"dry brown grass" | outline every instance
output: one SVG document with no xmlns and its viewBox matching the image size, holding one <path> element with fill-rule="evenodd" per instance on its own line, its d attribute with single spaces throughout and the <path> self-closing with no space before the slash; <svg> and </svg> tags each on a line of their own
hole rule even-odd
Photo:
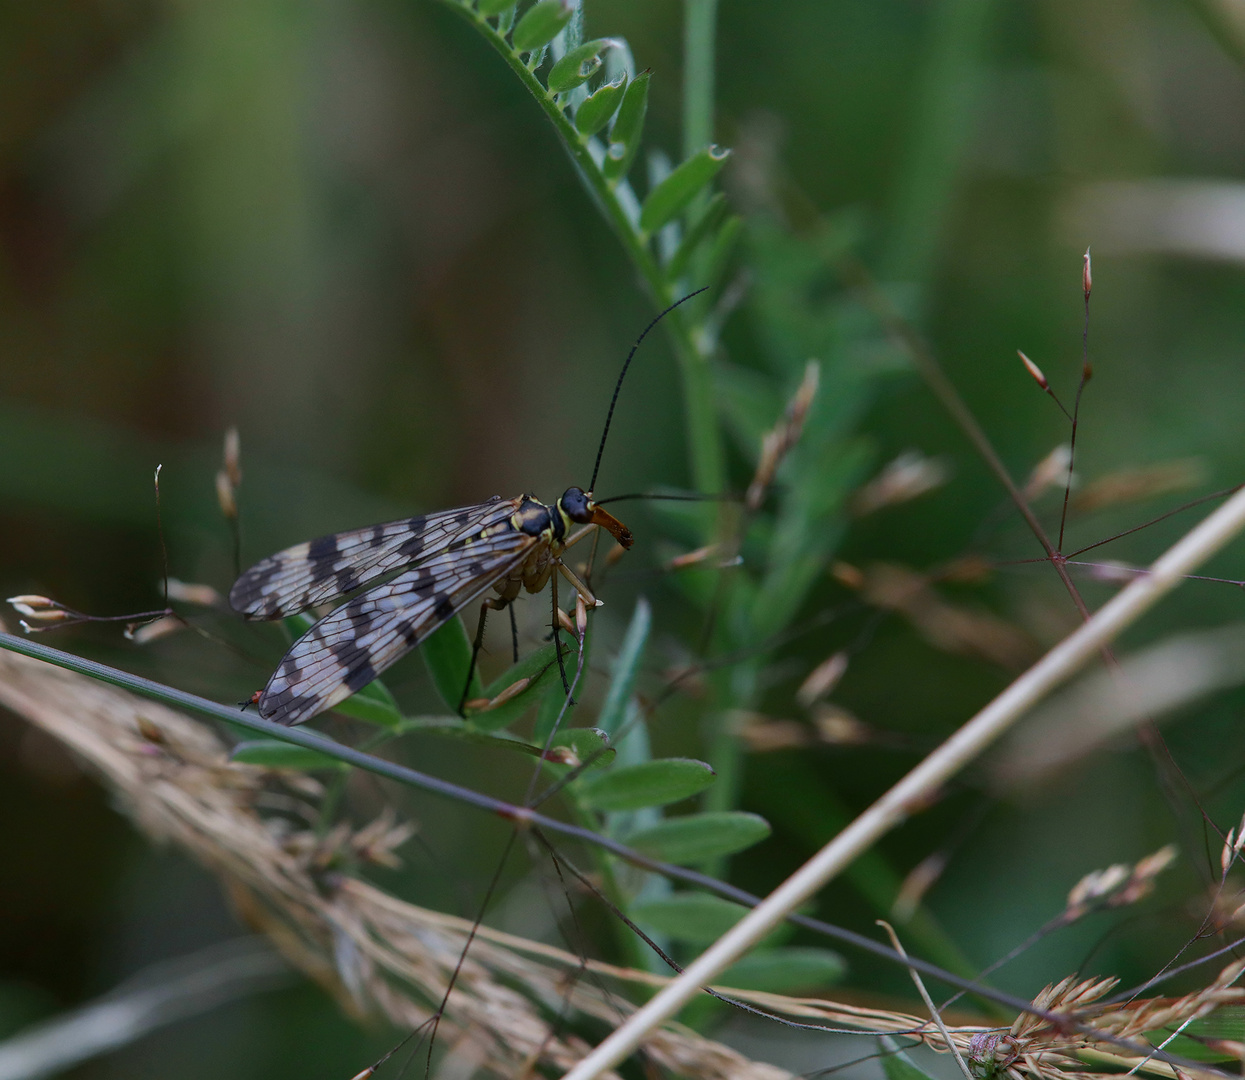
<svg viewBox="0 0 1245 1080">
<path fill-rule="evenodd" d="M 208 726 L 182 713 L 41 662 L 0 652 L 0 701 L 64 745 L 108 786 L 138 827 L 153 840 L 177 845 L 219 876 L 242 919 L 266 932 L 289 960 L 357 1015 L 381 1015 L 403 1030 L 422 1024 L 442 997 L 472 929 L 466 920 L 412 905 L 351 874 L 346 868 L 368 862 L 392 863 L 409 829 L 387 815 L 361 828 L 339 826 L 324 836 L 289 822 L 315 816 L 320 785 L 305 776 L 229 762 L 226 745 Z M 504 1076 L 528 1075 L 538 1064 L 564 1071 L 590 1049 L 563 1021 L 588 1016 L 613 1025 L 635 1010 L 626 1000 L 628 988 L 657 987 L 668 981 L 652 974 L 585 960 L 560 949 L 481 926 L 448 1002 L 440 1036 L 466 1062 Z M 1023 1014 L 1009 1030 L 970 1025 L 946 1029 L 962 1056 L 984 1076 L 991 1066 L 1017 1080 L 1101 1076 L 1101 1066 L 1139 1063 L 1090 1033 L 1071 1033 L 1039 1018 Z M 1104 1035 L 1130 1039 L 1245 1000 L 1245 991 L 1233 986 L 1245 964 L 1234 963 L 1206 988 L 1181 998 L 1150 998 L 1112 1007 L 1098 1004 L 1113 980 L 1065 981 L 1040 993 L 1036 1003 L 1042 1010 L 1078 1013 L 1076 1018 Z M 948 1051 L 947 1038 L 930 1019 L 823 999 L 730 991 L 753 1005 L 799 1022 L 875 1034 L 906 1033 L 938 1052 Z M 790 1075 L 674 1023 L 650 1032 L 642 1048 L 650 1062 L 677 1075 L 719 1080 L 775 1080 Z M 1149 1073 L 1172 1076 L 1171 1066 L 1152 1060 L 1141 1065 Z"/>
</svg>

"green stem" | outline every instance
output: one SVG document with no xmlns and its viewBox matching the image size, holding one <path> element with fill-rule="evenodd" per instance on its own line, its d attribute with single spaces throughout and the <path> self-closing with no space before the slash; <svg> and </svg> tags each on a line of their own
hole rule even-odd
<svg viewBox="0 0 1245 1080">
<path fill-rule="evenodd" d="M 931 7 L 927 52 L 916 89 L 912 129 L 896 191 L 889 242 L 882 261 L 883 273 L 889 278 L 918 281 L 927 279 L 945 222 L 962 152 L 968 140 L 979 98 L 981 54 L 993 8 L 992 0 L 947 0 Z"/>
<path fill-rule="evenodd" d="M 685 0 L 684 11 L 683 128 L 684 158 L 689 157 L 713 141 L 715 78 L 715 39 L 717 0 Z"/>
<path fill-rule="evenodd" d="M 441 1 L 464 18 L 492 45 L 536 101 L 558 133 L 589 190 L 634 265 L 652 302 L 660 311 L 675 300 L 672 283 L 647 246 L 647 238 L 642 236 L 630 219 L 612 184 L 593 160 L 587 140 L 583 139 L 557 102 L 500 32 L 480 13 L 460 0 Z M 725 490 L 725 464 L 717 425 L 707 351 L 702 349 L 678 311 L 663 320 L 679 363 L 687 424 L 690 466 L 695 486 L 706 493 Z"/>
</svg>

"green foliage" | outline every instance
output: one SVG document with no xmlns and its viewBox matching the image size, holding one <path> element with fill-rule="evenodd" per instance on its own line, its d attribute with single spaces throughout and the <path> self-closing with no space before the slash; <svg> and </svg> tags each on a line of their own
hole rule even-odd
<svg viewBox="0 0 1245 1080">
<path fill-rule="evenodd" d="M 572 89 L 589 80 L 600 69 L 602 62 L 602 53 L 613 44 L 611 39 L 602 38 L 586 42 L 570 50 L 553 65 L 548 76 L 548 87 L 552 92 L 561 93 Z"/>
<path fill-rule="evenodd" d="M 652 189 L 644 201 L 639 222 L 642 233 L 651 233 L 661 228 L 685 210 L 719 172 L 729 156 L 729 152 L 710 145 L 682 163 Z"/>
<path fill-rule="evenodd" d="M 401 712 L 394 698 L 382 681 L 375 680 L 337 706 L 337 711 L 352 717 L 381 727 L 393 729 L 399 726 L 403 720 Z"/>
<path fill-rule="evenodd" d="M 603 172 L 608 182 L 613 186 L 625 178 L 638 151 L 647 110 L 648 91 L 652 73 L 646 69 L 634 77 L 627 87 L 612 126 Z"/>
<path fill-rule="evenodd" d="M 882 1052 L 880 1059 L 887 1080 L 935 1080 L 927 1073 L 918 1067 L 904 1051 L 900 1049 L 899 1044 L 887 1035 L 878 1039 L 879 1046 Z"/>
<path fill-rule="evenodd" d="M 624 98 L 627 82 L 625 71 L 613 81 L 601 85 L 588 96 L 576 111 L 575 120 L 576 131 L 585 138 L 595 135 L 610 121 Z"/>
<path fill-rule="evenodd" d="M 665 820 L 655 825 L 632 832 L 622 837 L 629 846 L 667 862 L 679 865 L 691 865 L 739 852 L 755 845 L 770 836 L 770 828 L 767 822 L 757 815 L 738 811 L 722 811 L 693 814 Z"/>
<path fill-rule="evenodd" d="M 519 20 L 512 33 L 513 47 L 520 52 L 529 52 L 547 45 L 563 28 L 569 21 L 574 12 L 574 6 L 566 0 L 538 0 Z"/>
<path fill-rule="evenodd" d="M 838 953 L 825 948 L 796 946 L 779 946 L 754 951 L 729 967 L 718 980 L 723 984 L 735 988 L 785 994 L 817 990 L 839 983 L 846 972 L 846 964 Z"/>
<path fill-rule="evenodd" d="M 553 740 L 553 747 L 566 747 L 583 763 L 590 769 L 598 770 L 607 768 L 615 760 L 616 752 L 610 745 L 606 733 L 597 728 L 570 728 L 557 733 Z"/>
<path fill-rule="evenodd" d="M 732 928 L 747 912 L 747 908 L 711 894 L 692 892 L 678 892 L 662 897 L 637 901 L 631 908 L 630 915 L 646 927 L 672 940 L 699 947 L 707 947 Z"/>
<path fill-rule="evenodd" d="M 462 622 L 457 618 L 451 619 L 425 640 L 420 649 L 426 667 L 441 698 L 452 713 L 457 711 L 467 683 L 467 674 L 471 660 L 472 646 Z M 467 691 L 468 698 L 480 696 L 479 673 L 472 670 L 470 686 Z"/>
<path fill-rule="evenodd" d="M 602 812 L 624 811 L 671 804 L 701 792 L 713 782 L 713 770 L 703 762 L 687 759 L 676 758 L 656 760 L 617 768 L 579 787 L 578 796 L 582 804 L 591 809 Z"/>
<path fill-rule="evenodd" d="M 613 663 L 612 678 L 597 720 L 597 725 L 612 736 L 617 733 L 621 725 L 624 711 L 633 691 L 651 628 L 651 609 L 647 601 L 640 597 L 619 652 Z"/>
</svg>

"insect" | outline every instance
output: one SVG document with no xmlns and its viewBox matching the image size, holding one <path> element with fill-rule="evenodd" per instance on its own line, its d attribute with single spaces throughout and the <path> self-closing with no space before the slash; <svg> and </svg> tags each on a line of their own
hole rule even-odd
<svg viewBox="0 0 1245 1080">
<path fill-rule="evenodd" d="M 371 526 L 300 543 L 261 560 L 238 578 L 228 596 L 232 607 L 251 620 L 277 619 L 342 597 L 371 585 L 317 622 L 292 645 L 255 701 L 261 717 L 292 726 L 334 706 L 367 684 L 472 603 L 483 598 L 472 657 L 472 670 L 481 645 L 488 611 L 505 609 L 523 589 L 536 594 L 553 578 L 553 603 L 557 607 L 556 573 L 565 577 L 590 609 L 599 604 L 587 585 L 560 559 L 564 551 L 601 526 L 625 549 L 633 544 L 629 529 L 594 500 L 592 494 L 619 391 L 635 351 L 656 323 L 695 292 L 668 307 L 641 333 L 622 367 L 609 408 L 589 488 L 571 487 L 550 507 L 528 494 Z M 552 630 L 558 639 L 556 611 Z"/>
</svg>

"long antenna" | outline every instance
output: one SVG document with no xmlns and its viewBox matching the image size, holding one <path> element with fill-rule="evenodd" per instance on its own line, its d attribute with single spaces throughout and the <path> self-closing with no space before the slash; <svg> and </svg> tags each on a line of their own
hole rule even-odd
<svg viewBox="0 0 1245 1080">
<path fill-rule="evenodd" d="M 594 490 L 608 433 L 621 387 L 630 364 L 637 350 L 649 332 L 668 314 L 680 305 L 707 290 L 710 286 L 706 286 L 679 299 L 658 314 L 641 333 L 632 347 L 625 361 L 617 381 L 609 407 L 590 483 L 587 490 L 589 494 Z"/>
</svg>

